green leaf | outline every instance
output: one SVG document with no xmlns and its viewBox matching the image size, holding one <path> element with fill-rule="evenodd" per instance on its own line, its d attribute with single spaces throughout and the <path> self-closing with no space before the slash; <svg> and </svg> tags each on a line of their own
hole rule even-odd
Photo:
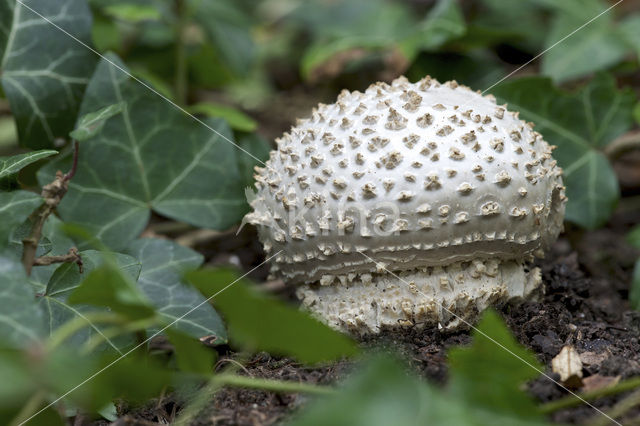
<svg viewBox="0 0 640 426">
<path fill-rule="evenodd" d="M 97 135 L 102 129 L 107 120 L 123 111 L 125 103 L 121 102 L 103 108 L 97 111 L 83 115 L 79 120 L 74 131 L 69 133 L 72 138 L 80 142 L 90 139 Z"/>
<path fill-rule="evenodd" d="M 209 102 L 203 102 L 188 107 L 188 111 L 194 114 L 202 114 L 211 117 L 224 119 L 233 129 L 246 132 L 252 132 L 256 130 L 257 126 L 257 122 L 241 111 L 232 107 Z"/>
<path fill-rule="evenodd" d="M 473 335 L 473 344 L 467 348 L 457 348 L 450 351 L 448 357 L 450 364 L 450 379 L 448 390 L 449 395 L 472 406 L 480 406 L 487 410 L 519 417 L 540 418 L 532 398 L 521 390 L 522 384 L 539 376 L 544 367 L 536 360 L 533 353 L 522 347 L 515 339 L 497 313 L 493 309 L 485 312 Z"/>
<path fill-rule="evenodd" d="M 304 31 L 315 31 L 315 39 L 302 58 L 300 67 L 303 77 L 316 79 L 324 74 L 323 67 L 340 54 L 344 57 L 331 64 L 330 69 L 349 63 L 349 51 L 353 51 L 355 59 L 367 54 L 396 49 L 403 55 L 407 64 L 411 62 L 420 50 L 434 50 L 448 41 L 464 34 L 466 28 L 462 14 L 457 3 L 451 0 L 439 0 L 425 17 L 415 18 L 408 8 L 396 3 L 377 0 L 343 1 L 326 3 L 314 2 L 299 8 L 297 17 L 305 26 Z"/>
<path fill-rule="evenodd" d="M 45 318 L 43 312 L 36 302 L 34 293 L 30 286 L 22 264 L 16 259 L 0 254 L 0 300 L 2 300 L 2 308 L 0 312 L 0 339 L 4 345 L 9 345 L 19 347 L 24 347 L 34 343 L 45 335 Z"/>
<path fill-rule="evenodd" d="M 503 41 L 517 46 L 521 46 L 525 49 L 536 53 L 542 50 L 547 29 L 546 24 L 546 13 L 537 0 L 521 0 L 516 2 L 499 0 L 480 0 L 485 10 L 472 20 L 473 27 L 469 30 L 477 36 L 479 31 L 493 33 L 503 36 Z M 478 42 L 465 37 L 465 44 Z"/>
<path fill-rule="evenodd" d="M 633 116 L 636 123 L 640 124 L 640 102 L 636 104 L 633 109 Z"/>
<path fill-rule="evenodd" d="M 166 331 L 170 341 L 174 347 L 176 360 L 178 367 L 181 371 L 204 375 L 209 375 L 212 373 L 216 357 L 216 352 L 205 346 L 200 341 L 180 332 L 171 329 Z"/>
<path fill-rule="evenodd" d="M 0 249 L 7 246 L 9 237 L 12 230 L 27 219 L 30 214 L 42 204 L 42 198 L 38 195 L 34 193 L 26 191 L 19 190 L 10 192 L 0 192 Z"/>
<path fill-rule="evenodd" d="M 251 68 L 256 58 L 256 50 L 251 33 L 251 23 L 249 17 L 245 15 L 243 11 L 235 5 L 235 2 L 194 0 L 190 2 L 194 18 L 201 26 L 223 60 L 223 63 L 237 75 L 245 76 Z"/>
<path fill-rule="evenodd" d="M 152 209 L 159 214 L 201 227 L 224 229 L 238 221 L 248 209 L 242 194 L 243 179 L 241 171 L 237 169 L 238 156 L 246 155 L 222 137 L 232 140 L 231 131 L 221 121 L 208 121 L 214 132 L 164 101 L 103 59 L 99 65 L 86 92 L 80 114 L 94 111 L 117 102 L 126 102 L 122 113 L 106 122 L 101 132 L 80 149 L 78 170 L 58 210 L 64 220 L 82 225 L 113 249 L 122 248 L 139 235 L 146 225 Z M 68 168 L 70 159 L 68 152 L 65 157 L 58 159 L 40 171 L 38 176 L 41 183 L 50 181 L 56 170 Z M 110 60 L 124 67 L 117 57 L 110 55 Z"/>
<path fill-rule="evenodd" d="M 103 264 L 90 272 L 76 289 L 69 295 L 68 300 L 69 304 L 86 304 L 94 306 L 108 308 L 125 316 L 132 320 L 136 320 L 150 317 L 154 315 L 155 311 L 146 298 L 136 287 L 134 281 L 117 267 L 109 264 Z"/>
<path fill-rule="evenodd" d="M 81 275 L 76 264 L 65 264 L 58 266 L 48 282 L 45 292 L 40 299 L 40 303 L 46 315 L 49 335 L 53 334 L 60 326 L 76 318 L 86 318 L 86 314 L 97 311 L 96 307 L 85 305 L 75 305 L 69 301 L 69 295 L 96 269 L 104 265 L 104 254 L 93 250 L 80 252 L 83 262 L 83 271 Z M 87 320 L 87 327 L 81 330 L 69 339 L 69 343 L 76 347 L 89 342 L 98 335 L 103 335 L 105 325 L 96 325 Z M 140 270 L 140 263 L 135 259 L 125 254 L 109 254 L 120 270 L 134 280 L 138 277 Z M 121 339 L 105 338 L 106 347 L 119 351 L 132 343 L 127 339 Z"/>
<path fill-rule="evenodd" d="M 537 129 L 550 144 L 559 146 L 554 155 L 564 170 L 564 179 L 569 200 L 566 215 L 568 220 L 590 229 L 600 226 L 609 218 L 619 197 L 618 183 L 614 172 L 607 160 L 598 150 L 628 130 L 632 123 L 631 110 L 636 98 L 630 89 L 616 90 L 614 77 L 599 73 L 587 86 L 574 93 L 566 93 L 555 88 L 549 79 L 538 77 L 523 78 L 502 83 L 491 91 L 502 101 L 507 102 L 510 110 L 521 112 L 521 118 L 535 123 Z"/>
<path fill-rule="evenodd" d="M 640 225 L 636 225 L 627 235 L 626 237 L 626 241 L 631 245 L 636 248 L 640 248 Z"/>
<path fill-rule="evenodd" d="M 0 1 L 0 82 L 9 102 L 17 124 L 21 145 L 36 149 L 52 147 L 55 139 L 65 138 L 73 127 L 83 92 L 96 62 L 96 55 L 71 37 L 90 44 L 91 14 L 85 0 L 28 0 L 18 3 L 13 0 Z"/>
<path fill-rule="evenodd" d="M 152 6 L 139 4 L 127 3 L 118 3 L 107 6 L 103 9 L 106 14 L 120 20 L 135 24 L 145 21 L 156 21 L 161 19 L 161 15 L 158 9 Z"/>
<path fill-rule="evenodd" d="M 340 426 L 384 426 L 389 425 L 406 426 L 424 424 L 436 425 L 435 421 L 439 413 L 433 413 L 432 408 L 444 415 L 445 408 L 439 405 L 444 399 L 433 400 L 434 393 L 415 376 L 406 373 L 399 363 L 387 358 L 379 357 L 371 360 L 353 377 L 346 382 L 336 396 L 318 401 L 305 409 L 291 424 L 297 426 L 327 425 Z M 450 424 L 462 425 L 449 418 Z M 455 416 L 455 411 L 450 414 Z"/>
<path fill-rule="evenodd" d="M 628 16 L 621 20 L 619 26 L 619 30 L 627 43 L 634 49 L 637 56 L 640 56 L 640 13 L 636 13 Z"/>
<path fill-rule="evenodd" d="M 156 308 L 156 313 L 168 324 L 175 322 L 175 328 L 197 339 L 204 338 L 208 341 L 222 344 L 227 342 L 227 336 L 222 320 L 214 309 L 196 289 L 183 283 L 181 277 L 187 271 L 197 269 L 204 260 L 202 255 L 190 249 L 181 246 L 169 240 L 153 239 L 140 239 L 131 243 L 123 252 L 138 259 L 142 266 L 137 285 Z"/>
<path fill-rule="evenodd" d="M 615 27 L 614 16 L 611 11 L 602 15 L 585 26 L 573 35 L 556 44 L 560 40 L 605 10 L 607 5 L 599 0 L 564 0 L 560 2 L 549 2 L 557 11 L 552 21 L 547 37 L 546 48 L 550 49 L 542 57 L 541 70 L 543 74 L 550 76 L 557 81 L 563 81 L 583 76 L 593 72 L 606 69 L 622 60 L 626 54 L 628 49 L 623 39 Z"/>
<path fill-rule="evenodd" d="M 408 37 L 400 42 L 400 46 L 409 61 L 412 61 L 420 50 L 433 50 L 441 46 L 452 39 L 462 36 L 466 31 L 466 27 L 464 17 L 457 2 L 453 0 L 439 0 L 422 22 L 421 21 Z"/>
<path fill-rule="evenodd" d="M 471 405 L 449 392 L 444 392 L 421 381 L 416 373 L 410 372 L 397 361 L 379 356 L 370 360 L 352 377 L 348 380 L 334 396 L 317 400 L 296 416 L 290 425 L 297 426 L 333 425 L 338 426 L 381 426 L 394 425 L 403 426 L 426 425 L 438 426 L 521 425 L 543 425 L 548 424 L 540 419 L 523 416 L 514 416 L 504 413 L 492 411 L 483 405 Z"/>
<path fill-rule="evenodd" d="M 7 157 L 0 157 L 0 179 L 2 179 L 16 173 L 23 168 L 41 159 L 57 154 L 57 151 L 51 150 L 41 150 Z"/>
<path fill-rule="evenodd" d="M 352 340 L 333 330 L 302 312 L 286 305 L 279 301 L 262 294 L 252 288 L 234 272 L 222 269 L 197 271 L 187 274 L 187 280 L 197 287 L 206 297 L 210 297 L 213 304 L 225 317 L 232 340 L 252 350 L 262 350 L 277 354 L 292 356 L 305 363 L 316 363 L 356 354 L 358 348 Z"/>
</svg>

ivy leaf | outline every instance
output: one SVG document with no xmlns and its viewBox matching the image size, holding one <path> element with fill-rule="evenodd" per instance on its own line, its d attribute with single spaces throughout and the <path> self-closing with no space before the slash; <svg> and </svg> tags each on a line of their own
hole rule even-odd
<svg viewBox="0 0 640 426">
<path fill-rule="evenodd" d="M 52 147 L 56 138 L 65 138 L 73 127 L 82 96 L 90 75 L 96 63 L 95 54 L 46 20 L 51 22 L 82 42 L 90 44 L 91 16 L 86 0 L 24 0 L 19 3 L 14 0 L 0 1 L 0 82 L 9 102 L 17 124 L 21 144 L 34 149 Z"/>
<path fill-rule="evenodd" d="M 0 192 L 0 249 L 9 244 L 9 237 L 12 230 L 27 219 L 30 214 L 42 204 L 42 199 L 39 195 L 27 191 L 20 190 L 9 192 Z"/>
<path fill-rule="evenodd" d="M 125 3 L 123 2 L 106 6 L 103 11 L 108 15 L 123 21 L 134 24 L 146 21 L 159 21 L 162 17 L 160 11 L 156 8 L 152 6 L 140 4 Z"/>
<path fill-rule="evenodd" d="M 596 71 L 603 70 L 617 63 L 624 58 L 628 50 L 623 38 L 615 27 L 613 10 L 603 14 L 560 43 L 556 43 L 606 9 L 607 5 L 599 0 L 565 0 L 561 2 L 545 2 L 557 9 L 547 36 L 546 47 L 549 49 L 542 58 L 541 70 L 543 74 L 550 76 L 557 81 L 563 81 L 583 76 Z"/>
<path fill-rule="evenodd" d="M 252 132 L 256 130 L 257 126 L 257 122 L 240 110 L 227 106 L 210 102 L 203 102 L 188 107 L 189 112 L 196 114 L 202 114 L 211 117 L 218 117 L 226 120 L 233 129 L 246 132 Z"/>
<path fill-rule="evenodd" d="M 19 261 L 11 257 L 0 254 L 0 299 L 3 305 L 0 315 L 0 340 L 5 344 L 20 347 L 26 346 L 37 341 L 45 335 L 45 317 L 43 312 L 36 302 L 35 296 L 22 265 Z"/>
<path fill-rule="evenodd" d="M 80 142 L 87 140 L 97 135 L 102 129 L 108 119 L 122 112 L 124 108 L 124 102 L 114 104 L 103 108 L 95 112 L 89 113 L 81 117 L 75 129 L 69 134 L 72 138 Z"/>
<path fill-rule="evenodd" d="M 125 101 L 122 112 L 108 120 L 100 133 L 86 143 L 80 151 L 78 170 L 58 210 L 64 220 L 82 225 L 113 249 L 120 249 L 137 237 L 146 225 L 152 209 L 159 214 L 202 227 L 223 229 L 238 221 L 248 208 L 242 196 L 243 176 L 236 166 L 240 155 L 246 155 L 229 142 L 164 101 L 104 59 L 99 64 L 85 95 L 80 114 L 96 111 L 106 106 Z M 69 168 L 70 158 L 68 154 L 40 170 L 38 178 L 41 184 L 52 180 L 56 170 Z M 231 131 L 220 121 L 208 121 L 210 126 L 231 141 Z M 110 60 L 124 67 L 117 57 L 111 55 Z"/>
<path fill-rule="evenodd" d="M 445 426 L 449 425 L 470 426 L 495 424 L 500 425 L 547 425 L 528 395 L 522 389 L 523 382 L 539 374 L 513 355 L 517 356 L 539 368 L 534 355 L 518 345 L 496 313 L 489 311 L 478 325 L 479 332 L 474 333 L 474 341 L 470 348 L 451 350 L 450 384 L 443 390 L 421 381 L 415 373 L 407 372 L 407 368 L 395 360 L 378 356 L 370 360 L 333 395 L 312 404 L 289 424 L 297 426 L 333 425 L 356 426 L 383 426 L 391 424 L 401 426 L 424 425 Z M 484 337 L 483 333 L 492 337 L 512 353 L 506 351 Z"/>
<path fill-rule="evenodd" d="M 246 281 L 239 279 L 236 273 L 229 270 L 214 269 L 190 272 L 185 277 L 207 297 L 212 297 L 211 302 L 225 317 L 232 340 L 252 350 L 260 350 L 292 356 L 305 363 L 316 363 L 356 354 L 358 349 L 353 341 L 300 311 L 284 304 L 280 301 L 259 293 L 247 285 Z"/>
<path fill-rule="evenodd" d="M 157 309 L 156 313 L 168 324 L 176 321 L 175 328 L 197 339 L 204 338 L 209 342 L 220 344 L 227 343 L 227 336 L 222 320 L 213 308 L 197 290 L 190 286 L 185 286 L 180 277 L 187 271 L 197 269 L 204 260 L 202 255 L 190 249 L 181 246 L 169 240 L 153 239 L 140 239 L 132 242 L 123 252 L 138 259 L 142 266 L 137 283 L 140 289 Z"/>
<path fill-rule="evenodd" d="M 616 90 L 614 77 L 600 73 L 586 86 L 576 93 L 566 93 L 554 87 L 549 79 L 540 77 L 523 78 L 502 83 L 491 91 L 502 101 L 508 102 L 509 109 L 520 112 L 522 118 L 534 122 L 537 130 L 543 135 L 546 141 L 559 147 L 553 154 L 564 170 L 564 180 L 569 198 L 566 214 L 567 219 L 589 229 L 596 228 L 608 220 L 619 197 L 619 189 L 614 171 L 602 153 L 598 150 L 628 130 L 632 124 L 631 110 L 636 98 L 630 89 Z"/>
<path fill-rule="evenodd" d="M 83 280 L 104 263 L 104 255 L 98 251 L 89 250 L 80 252 L 83 262 L 84 271 L 81 275 L 76 264 L 64 264 L 59 266 L 50 278 L 45 291 L 40 299 L 40 303 L 45 313 L 50 335 L 63 324 L 77 317 L 83 317 L 90 312 L 95 312 L 97 308 L 86 305 L 73 305 L 69 300 L 69 295 L 80 286 Z M 138 277 L 140 270 L 140 263 L 135 259 L 125 254 L 111 254 L 118 268 L 133 279 Z M 104 326 L 89 323 L 87 327 L 78 332 L 68 340 L 72 345 L 79 346 L 91 341 L 96 335 L 103 335 Z M 104 336 L 105 344 L 112 349 L 118 351 L 131 343 L 126 339 L 115 339 Z"/>
<path fill-rule="evenodd" d="M 232 2 L 207 1 L 195 0 L 190 2 L 193 9 L 194 18 L 201 25 L 211 42 L 216 48 L 217 53 L 223 58 L 223 64 L 227 65 L 236 75 L 245 76 L 251 68 L 256 56 L 256 50 L 251 33 L 251 23 L 248 16 Z"/>
<path fill-rule="evenodd" d="M 518 343 L 497 313 L 491 309 L 484 313 L 473 334 L 473 343 L 470 347 L 452 349 L 447 356 L 450 362 L 450 380 L 447 391 L 451 397 L 461 400 L 472 406 L 480 406 L 487 410 L 516 417 L 540 418 L 532 398 L 520 389 L 522 384 L 539 376 L 543 368 L 532 353 Z"/>
<path fill-rule="evenodd" d="M 187 372 L 204 375 L 208 375 L 212 373 L 216 356 L 216 352 L 209 348 L 199 341 L 187 335 L 170 328 L 166 332 L 175 350 L 176 363 L 181 370 Z"/>
<path fill-rule="evenodd" d="M 132 320 L 144 319 L 152 316 L 154 312 L 148 301 L 135 286 L 135 282 L 127 275 L 114 265 L 104 263 L 89 273 L 77 288 L 72 291 L 68 298 L 69 304 L 86 304 L 110 309 L 123 315 Z"/>
<path fill-rule="evenodd" d="M 626 41 L 635 51 L 637 56 L 640 56 L 640 13 L 636 13 L 630 15 L 626 17 L 621 21 L 619 25 L 619 29 L 623 37 Z"/>
<path fill-rule="evenodd" d="M 26 166 L 44 158 L 57 154 L 57 151 L 51 150 L 41 150 L 7 157 L 0 157 L 0 180 L 16 173 Z"/>
</svg>

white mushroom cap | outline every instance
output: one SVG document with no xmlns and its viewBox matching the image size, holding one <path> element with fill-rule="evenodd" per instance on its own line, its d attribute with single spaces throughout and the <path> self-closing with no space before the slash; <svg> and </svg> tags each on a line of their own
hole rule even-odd
<svg viewBox="0 0 640 426">
<path fill-rule="evenodd" d="M 333 283 L 335 277 L 346 283 L 363 274 L 381 273 L 381 265 L 387 270 L 397 272 L 478 260 L 514 261 L 519 264 L 543 252 L 557 237 L 562 227 L 566 199 L 560 169 L 551 155 L 552 149 L 533 128 L 504 106 L 498 106 L 493 96 L 484 96 L 454 82 L 440 83 L 428 77 L 412 85 L 402 76 L 391 84 L 379 83 L 370 86 L 364 93 L 343 91 L 335 104 L 320 106 L 277 141 L 277 149 L 256 176 L 258 192 L 247 220 L 256 225 L 267 253 L 278 253 L 272 265 L 272 272 L 295 284 Z"/>
</svg>

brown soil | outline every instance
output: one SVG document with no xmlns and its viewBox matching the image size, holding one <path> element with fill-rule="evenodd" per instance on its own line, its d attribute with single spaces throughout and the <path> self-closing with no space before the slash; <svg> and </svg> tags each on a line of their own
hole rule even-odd
<svg viewBox="0 0 640 426">
<path fill-rule="evenodd" d="M 584 365 L 584 378 L 594 375 L 625 378 L 640 375 L 640 312 L 630 311 L 627 299 L 633 266 L 640 253 L 627 245 L 624 236 L 632 224 L 639 222 L 636 214 L 617 214 L 609 227 L 594 232 L 583 232 L 570 228 L 554 246 L 547 259 L 538 263 L 542 270 L 546 293 L 541 302 L 527 302 L 517 307 L 505 306 L 501 311 L 507 323 L 520 342 L 534 352 L 547 369 L 546 373 L 558 380 L 550 367 L 552 358 L 566 345 L 573 345 L 580 354 L 588 353 L 590 363 Z M 234 425 L 270 425 L 282 421 L 308 401 L 305 395 L 284 395 L 252 390 L 225 388 L 212 396 L 211 404 L 198 416 L 197 424 Z M 453 346 L 468 344 L 471 340 L 468 332 L 443 334 L 434 329 L 400 333 L 387 333 L 363 342 L 365 347 L 397 348 L 424 377 L 438 384 L 445 384 L 447 377 L 446 350 Z M 334 383 L 347 376 L 353 365 L 345 361 L 320 368 L 307 368 L 287 359 L 276 358 L 262 352 L 245 364 L 246 373 L 256 377 L 324 384 Z M 251 231 L 243 231 L 237 239 L 226 238 L 199 249 L 209 257 L 209 263 L 221 263 L 220 252 L 247 268 L 261 262 L 259 248 Z M 169 397 L 159 404 L 156 400 L 151 406 L 121 418 L 122 424 L 170 421 L 181 406 Z M 547 378 L 541 377 L 528 385 L 530 394 L 542 403 L 563 397 L 568 393 Z M 581 423 L 598 413 L 585 405 L 555 413 L 550 420 L 567 423 Z M 611 407 L 621 396 L 600 399 L 594 404 L 603 410 Z M 265 278 L 267 270 L 260 270 L 254 278 L 259 280 Z M 233 357 L 233 352 L 227 347 L 223 355 Z M 291 296 L 285 289 L 280 294 L 286 298 Z"/>
</svg>

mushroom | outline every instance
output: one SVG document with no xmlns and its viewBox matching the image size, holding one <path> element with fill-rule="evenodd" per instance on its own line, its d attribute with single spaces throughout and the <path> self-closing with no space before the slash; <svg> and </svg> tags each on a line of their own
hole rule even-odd
<svg viewBox="0 0 640 426">
<path fill-rule="evenodd" d="M 402 76 L 391 83 L 374 83 L 364 93 L 343 91 L 333 105 L 320 104 L 310 115 L 281 137 L 264 168 L 257 168 L 255 196 L 246 220 L 256 226 L 267 254 L 273 254 L 271 273 L 299 286 L 296 293 L 308 310 L 333 327 L 356 334 L 376 333 L 385 328 L 437 326 L 446 330 L 466 326 L 487 306 L 533 297 L 541 291 L 540 269 L 530 266 L 534 256 L 541 257 L 562 230 L 566 199 L 560 169 L 551 154 L 552 149 L 537 131 L 490 96 L 484 96 L 452 81 L 441 84 L 429 76 L 414 84 Z"/>
</svg>

